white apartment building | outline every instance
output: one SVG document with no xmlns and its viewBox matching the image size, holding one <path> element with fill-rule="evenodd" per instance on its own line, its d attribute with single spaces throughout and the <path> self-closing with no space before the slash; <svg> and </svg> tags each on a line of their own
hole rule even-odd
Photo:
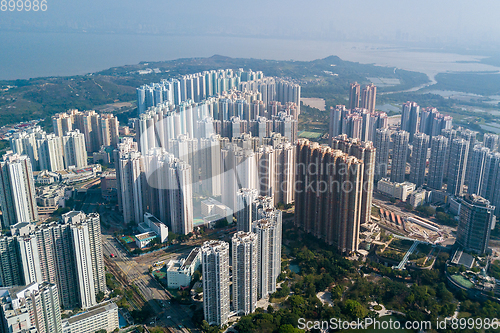
<svg viewBox="0 0 500 333">
<path fill-rule="evenodd" d="M 65 168 L 69 168 L 73 166 L 78 169 L 87 166 L 87 153 L 85 145 L 85 139 L 84 134 L 77 130 L 66 132 L 62 138 L 62 142 L 64 153 Z"/>
<path fill-rule="evenodd" d="M 237 314 L 246 315 L 255 311 L 258 298 L 258 272 L 259 262 L 263 259 L 258 257 L 258 237 L 256 233 L 240 231 L 235 234 L 232 239 L 232 269 L 233 303 L 233 309 Z"/>
<path fill-rule="evenodd" d="M 30 158 L 25 155 L 20 155 L 8 152 L 0 163 L 0 207 L 2 211 L 2 229 L 8 229 L 10 226 L 20 222 L 36 222 L 38 219 L 38 212 L 35 197 L 35 189 L 32 168 Z"/>
<path fill-rule="evenodd" d="M 209 325 L 216 325 L 220 326 L 225 325 L 228 321 L 230 313 L 229 258 L 229 243 L 222 241 L 217 241 L 213 240 L 204 243 L 201 248 L 202 260 L 203 306 L 205 319 Z"/>
</svg>

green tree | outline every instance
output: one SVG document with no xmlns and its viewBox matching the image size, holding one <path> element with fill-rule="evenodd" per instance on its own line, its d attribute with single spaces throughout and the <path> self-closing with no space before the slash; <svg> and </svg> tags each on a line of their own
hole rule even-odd
<svg viewBox="0 0 500 333">
<path fill-rule="evenodd" d="M 298 333 L 303 332 L 303 331 L 297 328 L 296 328 L 289 324 L 284 324 L 286 325 L 281 325 L 279 329 L 278 333 Z"/>
<path fill-rule="evenodd" d="M 97 302 L 99 303 L 103 300 L 105 295 L 104 292 L 100 291 L 99 291 L 96 296 Z"/>
<path fill-rule="evenodd" d="M 344 309 L 344 313 L 350 317 L 353 318 L 362 318 L 366 317 L 368 311 L 358 302 L 354 300 L 345 300 Z"/>
</svg>

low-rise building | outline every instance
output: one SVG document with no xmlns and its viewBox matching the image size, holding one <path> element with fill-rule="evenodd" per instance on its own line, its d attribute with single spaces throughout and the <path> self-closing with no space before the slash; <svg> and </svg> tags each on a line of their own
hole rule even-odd
<svg viewBox="0 0 500 333">
<path fill-rule="evenodd" d="M 102 164 L 106 165 L 110 163 L 110 154 L 103 145 L 98 152 L 93 152 L 93 163 L 96 164 Z"/>
<path fill-rule="evenodd" d="M 157 238 L 157 234 L 155 232 L 151 231 L 150 231 L 148 232 L 147 232 L 135 235 L 135 242 L 138 247 L 142 249 L 143 248 L 147 247 L 153 240 Z"/>
<path fill-rule="evenodd" d="M 33 172 L 34 180 L 35 178 L 35 183 L 38 185 L 49 185 L 54 183 L 59 182 L 60 178 L 59 174 L 46 170 L 45 170 L 37 172 Z"/>
<path fill-rule="evenodd" d="M 138 227 L 140 234 L 136 236 L 136 243 L 141 249 L 151 242 L 153 238 L 157 237 L 160 243 L 165 243 L 168 239 L 168 227 L 153 215 L 149 213 L 144 213 L 144 222 L 139 224 Z M 137 241 L 138 237 L 142 240 Z M 141 244 L 141 246 L 138 245 Z"/>
<path fill-rule="evenodd" d="M 411 193 L 410 196 L 409 200 L 411 205 L 415 208 L 419 206 L 423 205 L 428 202 L 429 192 L 422 188 L 419 188 Z"/>
<path fill-rule="evenodd" d="M 416 186 L 415 184 L 408 182 L 398 183 L 392 182 L 387 178 L 382 178 L 377 184 L 377 190 L 383 194 L 387 195 L 387 196 L 395 198 L 405 202 L 410 194 L 415 190 Z"/>
<path fill-rule="evenodd" d="M 67 186 L 63 184 L 54 184 L 49 186 L 39 187 L 36 190 L 36 200 L 39 214 L 51 214 L 56 210 L 61 207 L 65 207 L 65 201 L 71 198 L 73 191 L 73 187 Z"/>
<path fill-rule="evenodd" d="M 148 229 L 144 229 L 143 233 L 144 232 L 148 231 L 152 231 L 157 234 L 159 238 L 161 243 L 167 242 L 168 238 L 168 227 L 153 215 L 149 213 L 145 213 L 144 216 L 144 222 L 139 225 L 139 228 L 146 226 L 148 226 Z"/>
<path fill-rule="evenodd" d="M 189 286 L 192 280 L 195 271 L 197 270 L 201 263 L 201 255 L 200 248 L 194 248 L 190 253 L 186 259 L 174 260 L 170 260 L 167 264 L 167 280 L 168 288 L 178 288 L 185 287 Z"/>
<path fill-rule="evenodd" d="M 227 217 L 229 223 L 232 223 L 233 210 L 213 198 L 208 199 L 201 202 L 201 211 L 203 217 L 207 217 L 217 215 L 221 218 Z"/>
<path fill-rule="evenodd" d="M 99 304 L 98 306 L 89 309 L 83 313 L 78 314 L 62 321 L 62 333 L 83 333 L 96 332 L 102 330 L 106 330 L 106 332 L 112 332 L 119 327 L 118 306 L 112 302 Z"/>
<path fill-rule="evenodd" d="M 61 181 L 67 184 L 71 184 L 80 182 L 96 178 L 98 172 L 101 172 L 101 164 L 95 164 L 93 165 L 89 165 L 85 167 L 77 169 L 78 168 L 71 168 L 57 172 L 60 176 Z"/>
</svg>

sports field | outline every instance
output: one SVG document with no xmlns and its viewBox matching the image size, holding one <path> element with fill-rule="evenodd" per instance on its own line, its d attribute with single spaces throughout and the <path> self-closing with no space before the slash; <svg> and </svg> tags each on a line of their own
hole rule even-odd
<svg viewBox="0 0 500 333">
<path fill-rule="evenodd" d="M 133 237 L 129 236 L 122 236 L 121 239 L 125 241 L 128 245 L 128 243 L 132 243 L 136 241 L 135 240 Z"/>
<path fill-rule="evenodd" d="M 454 281 L 466 288 L 471 288 L 474 286 L 473 283 L 466 279 L 460 275 L 453 275 L 451 276 Z"/>
<path fill-rule="evenodd" d="M 159 270 L 153 271 L 153 274 L 154 276 L 160 278 L 158 279 L 162 279 L 166 277 L 166 270 L 163 268 L 162 268 Z"/>
<path fill-rule="evenodd" d="M 300 131 L 298 134 L 298 136 L 302 138 L 313 139 L 317 139 L 321 138 L 322 134 L 323 133 L 314 132 L 304 131 Z"/>
</svg>

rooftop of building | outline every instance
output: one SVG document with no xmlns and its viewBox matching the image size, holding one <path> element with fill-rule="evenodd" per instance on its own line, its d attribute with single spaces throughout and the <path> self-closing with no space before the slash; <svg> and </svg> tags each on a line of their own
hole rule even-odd
<svg viewBox="0 0 500 333">
<path fill-rule="evenodd" d="M 151 214 L 148 215 L 144 217 L 148 219 L 151 221 L 151 222 L 157 225 L 163 224 L 158 218 Z"/>
<path fill-rule="evenodd" d="M 115 303 L 111 302 L 109 303 L 105 303 L 101 304 L 89 309 L 83 313 L 78 314 L 67 319 L 64 321 L 68 321 L 71 324 L 88 318 L 105 312 L 113 310 L 118 309 L 118 307 Z"/>
<path fill-rule="evenodd" d="M 157 237 L 156 233 L 152 231 L 151 231 L 149 232 L 148 232 L 136 235 L 134 236 L 140 241 L 142 241 Z"/>
<path fill-rule="evenodd" d="M 192 264 L 196 257 L 199 253 L 200 252 L 200 248 L 194 248 L 190 253 L 187 258 L 184 262 L 180 268 L 183 269 Z"/>
<path fill-rule="evenodd" d="M 451 260 L 451 263 L 458 265 L 462 265 L 470 269 L 474 265 L 474 261 L 475 261 L 474 257 L 469 254 L 465 253 L 461 250 L 457 250 L 453 256 Z"/>
</svg>

